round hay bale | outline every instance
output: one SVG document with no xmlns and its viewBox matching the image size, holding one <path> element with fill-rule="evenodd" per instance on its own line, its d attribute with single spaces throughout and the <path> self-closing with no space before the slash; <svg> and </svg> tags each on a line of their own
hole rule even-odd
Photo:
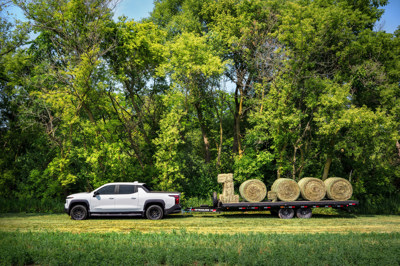
<svg viewBox="0 0 400 266">
<path fill-rule="evenodd" d="M 256 179 L 252 179 L 246 181 L 240 185 L 239 190 L 240 194 L 244 200 L 248 201 L 249 202 L 259 202 L 263 200 L 266 197 L 267 191 L 265 184 L 261 181 Z"/>
<path fill-rule="evenodd" d="M 329 178 L 324 181 L 328 198 L 333 200 L 342 201 L 350 199 L 352 195 L 353 191 L 351 183 L 347 180 L 339 177 L 333 177 Z"/>
<path fill-rule="evenodd" d="M 326 194 L 326 190 L 324 182 L 321 179 L 309 177 L 305 177 L 307 178 L 302 178 L 298 183 L 302 197 L 303 199 L 311 201 L 318 201 L 322 200 L 325 196 Z"/>
<path fill-rule="evenodd" d="M 293 201 L 297 200 L 300 194 L 300 190 L 299 186 L 295 180 L 287 178 L 278 178 L 273 184 L 271 188 L 271 191 L 273 191 L 277 193 L 277 197 L 282 201 Z"/>
</svg>

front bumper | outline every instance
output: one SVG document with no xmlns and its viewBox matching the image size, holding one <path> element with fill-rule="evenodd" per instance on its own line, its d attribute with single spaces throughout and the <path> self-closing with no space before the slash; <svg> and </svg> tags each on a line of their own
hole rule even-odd
<svg viewBox="0 0 400 266">
<path fill-rule="evenodd" d="M 180 205 L 178 204 L 175 205 L 168 209 L 165 209 L 165 214 L 179 213 L 181 210 L 182 209 Z"/>
</svg>

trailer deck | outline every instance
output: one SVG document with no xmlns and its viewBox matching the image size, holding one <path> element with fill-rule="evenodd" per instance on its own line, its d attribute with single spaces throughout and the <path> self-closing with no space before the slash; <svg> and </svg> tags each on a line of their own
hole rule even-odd
<svg viewBox="0 0 400 266">
<path fill-rule="evenodd" d="M 203 205 L 199 207 L 191 207 L 186 209 L 185 211 L 192 212 L 217 212 L 240 211 L 274 211 L 278 212 L 279 217 L 285 219 L 289 219 L 294 217 L 295 211 L 298 218 L 311 218 L 313 208 L 335 208 L 342 209 L 340 208 L 348 209 L 346 208 L 357 206 L 360 202 L 353 200 L 342 201 L 328 200 L 321 201 L 298 201 L 288 202 L 280 201 L 274 202 L 270 201 L 258 202 L 254 203 L 250 202 L 228 203 L 223 203 L 219 202 L 214 206 L 209 206 Z"/>
</svg>

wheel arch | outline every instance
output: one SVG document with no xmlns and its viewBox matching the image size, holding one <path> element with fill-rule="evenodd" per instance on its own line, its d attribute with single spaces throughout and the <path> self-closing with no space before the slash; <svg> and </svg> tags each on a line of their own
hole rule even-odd
<svg viewBox="0 0 400 266">
<path fill-rule="evenodd" d="M 73 207 L 77 205 L 84 205 L 87 209 L 88 215 L 90 212 L 90 208 L 89 201 L 87 200 L 72 200 L 69 205 L 68 210 L 68 215 L 70 215 L 70 212 Z"/>
<path fill-rule="evenodd" d="M 144 204 L 144 206 L 143 211 L 146 212 L 147 208 L 151 206 L 152 205 L 159 205 L 163 210 L 164 212 L 165 210 L 165 202 L 162 200 L 146 200 Z"/>
</svg>

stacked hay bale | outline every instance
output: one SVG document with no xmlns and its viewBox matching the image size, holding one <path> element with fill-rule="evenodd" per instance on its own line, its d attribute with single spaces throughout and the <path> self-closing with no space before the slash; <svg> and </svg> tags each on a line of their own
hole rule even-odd
<svg viewBox="0 0 400 266">
<path fill-rule="evenodd" d="M 268 199 L 269 200 L 273 202 L 276 202 L 277 200 L 277 193 L 272 191 L 268 191 L 267 197 Z"/>
<path fill-rule="evenodd" d="M 276 195 L 280 200 L 285 201 L 293 201 L 297 200 L 300 194 L 300 190 L 299 186 L 295 180 L 287 178 L 278 178 L 273 184 L 271 188 L 271 191 L 276 192 Z"/>
<path fill-rule="evenodd" d="M 302 197 L 303 199 L 311 201 L 318 201 L 322 200 L 325 196 L 326 194 L 326 190 L 324 182 L 320 179 L 309 177 L 305 177 L 307 178 L 302 178 L 298 183 Z"/>
<path fill-rule="evenodd" d="M 252 179 L 246 181 L 240 185 L 239 190 L 240 194 L 244 200 L 248 201 L 249 202 L 259 202 L 263 200 L 266 197 L 267 191 L 265 184 L 261 181 L 256 179 Z"/>
<path fill-rule="evenodd" d="M 231 173 L 229 174 L 219 174 L 218 177 L 218 183 L 223 183 L 223 190 L 222 194 L 219 195 L 219 198 L 222 203 L 238 203 L 239 201 L 239 195 L 235 195 L 234 192 L 233 174 Z"/>
<path fill-rule="evenodd" d="M 329 178 L 324 181 L 328 198 L 334 200 L 340 201 L 344 201 L 350 199 L 352 195 L 353 191 L 351 183 L 347 180 L 339 177 L 332 177 L 330 178 Z"/>
</svg>

